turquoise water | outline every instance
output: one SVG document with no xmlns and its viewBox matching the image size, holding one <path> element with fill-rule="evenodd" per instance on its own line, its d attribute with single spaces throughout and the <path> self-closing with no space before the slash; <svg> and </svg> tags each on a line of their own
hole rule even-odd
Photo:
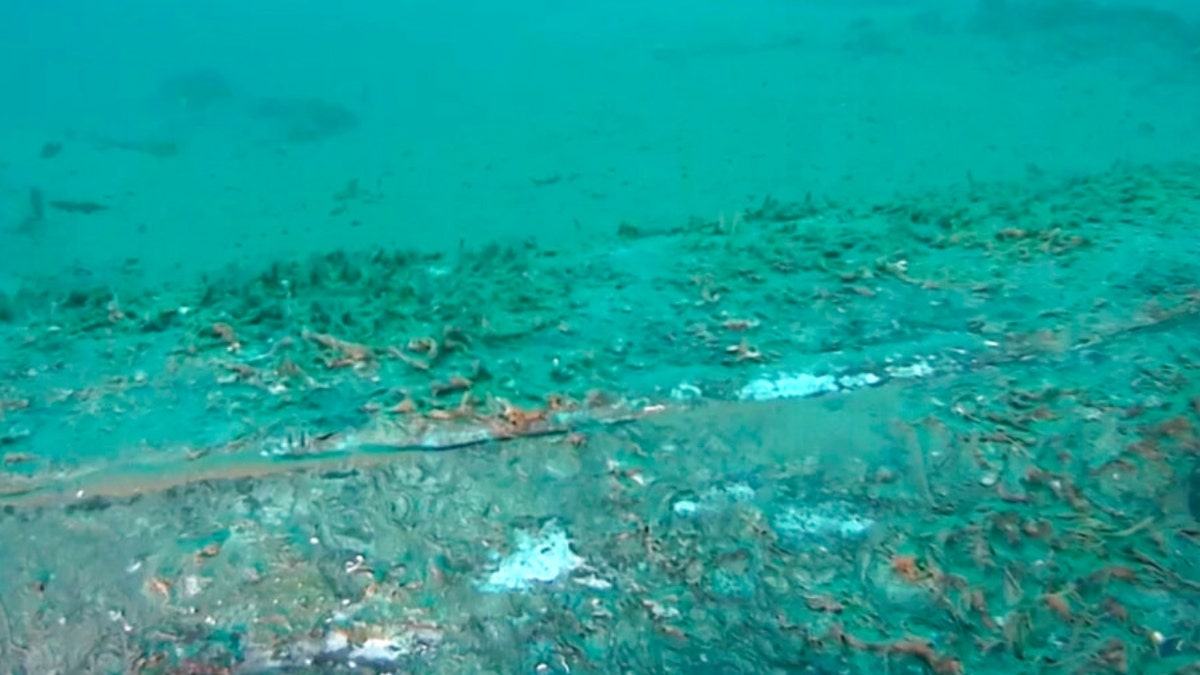
<svg viewBox="0 0 1200 675">
<path fill-rule="evenodd" d="M 0 673 L 414 672 L 491 673 L 1191 672 L 1197 662 L 1200 519 L 1197 239 L 1200 199 L 1200 11 L 1186 3 L 1066 0 L 754 1 L 747 3 L 296 4 L 20 3 L 0 23 Z"/>
<path fill-rule="evenodd" d="M 51 272 L 65 260 L 82 272 L 109 275 L 129 258 L 156 275 L 343 247 L 440 247 L 505 238 L 561 242 L 611 233 L 622 222 L 653 229 L 732 213 L 761 197 L 872 200 L 950 184 L 1093 171 L 1117 161 L 1168 161 L 1193 157 L 1197 103 L 1189 6 L 1061 2 L 878 2 L 867 4 L 765 0 L 748 3 L 596 3 L 590 4 L 406 3 L 393 10 L 361 2 L 348 5 L 211 3 L 181 10 L 160 3 L 16 5 L 0 30 L 5 98 L 3 212 L 9 231 L 29 214 L 29 189 L 38 188 L 46 200 L 93 201 L 111 208 L 86 218 L 58 211 L 36 237 L 6 237 L 6 249 L 17 252 L 5 276 Z M 49 161 L 39 157 L 45 144 L 62 144 L 62 153 Z M 349 204 L 336 198 L 352 181 L 359 187 Z"/>
</svg>

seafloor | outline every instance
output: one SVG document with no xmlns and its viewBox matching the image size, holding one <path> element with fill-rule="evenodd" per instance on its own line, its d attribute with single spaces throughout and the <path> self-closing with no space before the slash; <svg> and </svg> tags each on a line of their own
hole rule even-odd
<svg viewBox="0 0 1200 675">
<path fill-rule="evenodd" d="M 651 235 L 628 228 L 583 250 L 502 244 L 446 255 L 345 251 L 149 287 L 135 275 L 99 288 L 64 279 L 3 300 L 0 400 L 0 566 L 0 671 L 19 673 L 863 673 L 1200 673 L 1200 384 L 1200 167 L 1123 167 L 1071 180 L 967 187 L 866 206 L 765 201 L 738 213 Z"/>
</svg>

